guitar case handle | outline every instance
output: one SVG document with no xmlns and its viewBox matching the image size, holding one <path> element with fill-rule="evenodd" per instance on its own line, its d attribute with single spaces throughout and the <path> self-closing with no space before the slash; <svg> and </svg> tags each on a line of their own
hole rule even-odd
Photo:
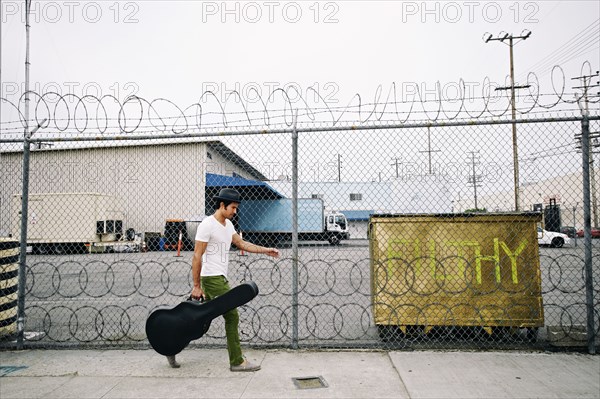
<svg viewBox="0 0 600 399">
<path fill-rule="evenodd" d="M 200 299 L 193 299 L 191 295 L 191 293 L 184 302 L 186 302 L 201 303 L 201 304 L 206 302 L 205 297 L 200 297 Z"/>
</svg>

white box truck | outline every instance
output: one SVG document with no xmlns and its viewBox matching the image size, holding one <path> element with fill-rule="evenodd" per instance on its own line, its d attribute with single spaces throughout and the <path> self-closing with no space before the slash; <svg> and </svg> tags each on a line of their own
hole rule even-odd
<svg viewBox="0 0 600 399">
<path fill-rule="evenodd" d="M 241 202 L 238 211 L 238 224 L 245 240 L 256 244 L 277 245 L 292 239 L 292 199 L 285 198 L 270 200 L 245 200 Z M 333 245 L 338 245 L 343 239 L 350 239 L 346 216 L 338 212 L 324 212 L 323 200 L 312 198 L 303 198 L 298 200 L 298 241 L 328 241 Z"/>
<path fill-rule="evenodd" d="M 123 240 L 134 241 L 136 234 L 129 229 L 123 232 L 125 214 L 122 202 L 118 197 L 97 193 L 31 193 L 29 197 L 27 238 L 28 245 L 35 254 L 50 253 L 76 253 L 97 251 L 102 253 L 106 248 L 123 243 Z M 13 195 L 13 237 L 19 239 L 21 228 L 21 209 L 22 197 L 18 195 Z"/>
</svg>

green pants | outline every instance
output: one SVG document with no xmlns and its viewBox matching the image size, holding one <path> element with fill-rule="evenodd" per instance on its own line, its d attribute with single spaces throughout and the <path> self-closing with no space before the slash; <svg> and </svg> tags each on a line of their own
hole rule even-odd
<svg viewBox="0 0 600 399">
<path fill-rule="evenodd" d="M 239 321 L 239 314 L 236 308 L 227 312 L 223 315 L 225 322 L 225 328 L 230 365 L 240 365 L 244 361 L 242 354 L 238 329 Z M 230 289 L 227 279 L 223 276 L 206 276 L 201 278 L 201 286 L 207 300 L 213 299 L 228 292 Z"/>
</svg>

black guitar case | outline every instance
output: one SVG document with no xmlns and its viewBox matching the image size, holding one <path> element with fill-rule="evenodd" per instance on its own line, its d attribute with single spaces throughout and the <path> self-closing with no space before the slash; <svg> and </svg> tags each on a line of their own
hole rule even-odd
<svg viewBox="0 0 600 399">
<path fill-rule="evenodd" d="M 226 293 L 207 302 L 203 302 L 188 300 L 170 308 L 159 308 L 152 312 L 147 319 L 145 328 L 147 337 L 153 349 L 161 355 L 172 356 L 182 351 L 190 342 L 203 336 L 208 330 L 213 319 L 229 311 L 247 303 L 258 295 L 258 287 L 254 282 L 250 281 L 235 287 Z"/>
</svg>

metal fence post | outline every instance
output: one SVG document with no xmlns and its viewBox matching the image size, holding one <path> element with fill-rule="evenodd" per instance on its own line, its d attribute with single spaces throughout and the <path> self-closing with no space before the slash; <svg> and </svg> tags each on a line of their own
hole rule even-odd
<svg viewBox="0 0 600 399">
<path fill-rule="evenodd" d="M 28 208 L 29 178 L 30 148 L 30 142 L 27 136 L 24 140 L 23 163 L 23 175 L 22 198 L 21 221 L 20 249 L 19 260 L 18 285 L 17 326 L 17 349 L 23 349 L 25 309 L 25 296 L 26 274 L 27 231 Z M 27 122 L 26 123 L 26 129 L 28 129 Z"/>
<path fill-rule="evenodd" d="M 583 201 L 584 223 L 584 255 L 585 283 L 586 293 L 588 354 L 595 354 L 595 332 L 593 283 L 592 260 L 591 212 L 590 189 L 590 166 L 589 159 L 590 154 L 589 131 L 589 122 L 588 115 L 584 112 L 582 123 L 582 157 L 583 169 L 582 173 L 583 177 Z"/>
<path fill-rule="evenodd" d="M 292 349 L 298 349 L 298 255 L 299 257 L 298 248 L 298 140 L 297 121 L 298 113 L 296 110 L 294 121 L 292 136 L 292 269 Z"/>
<path fill-rule="evenodd" d="M 25 67 L 25 103 L 23 153 L 22 190 L 21 229 L 18 280 L 17 317 L 17 349 L 23 349 L 25 314 L 25 296 L 26 274 L 27 231 L 28 207 L 29 181 L 30 151 L 30 143 L 31 133 L 29 130 L 29 76 L 30 65 L 29 54 L 30 30 L 29 17 L 30 1 L 25 1 L 26 10 L 25 14 L 26 22 L 26 44 Z"/>
</svg>

